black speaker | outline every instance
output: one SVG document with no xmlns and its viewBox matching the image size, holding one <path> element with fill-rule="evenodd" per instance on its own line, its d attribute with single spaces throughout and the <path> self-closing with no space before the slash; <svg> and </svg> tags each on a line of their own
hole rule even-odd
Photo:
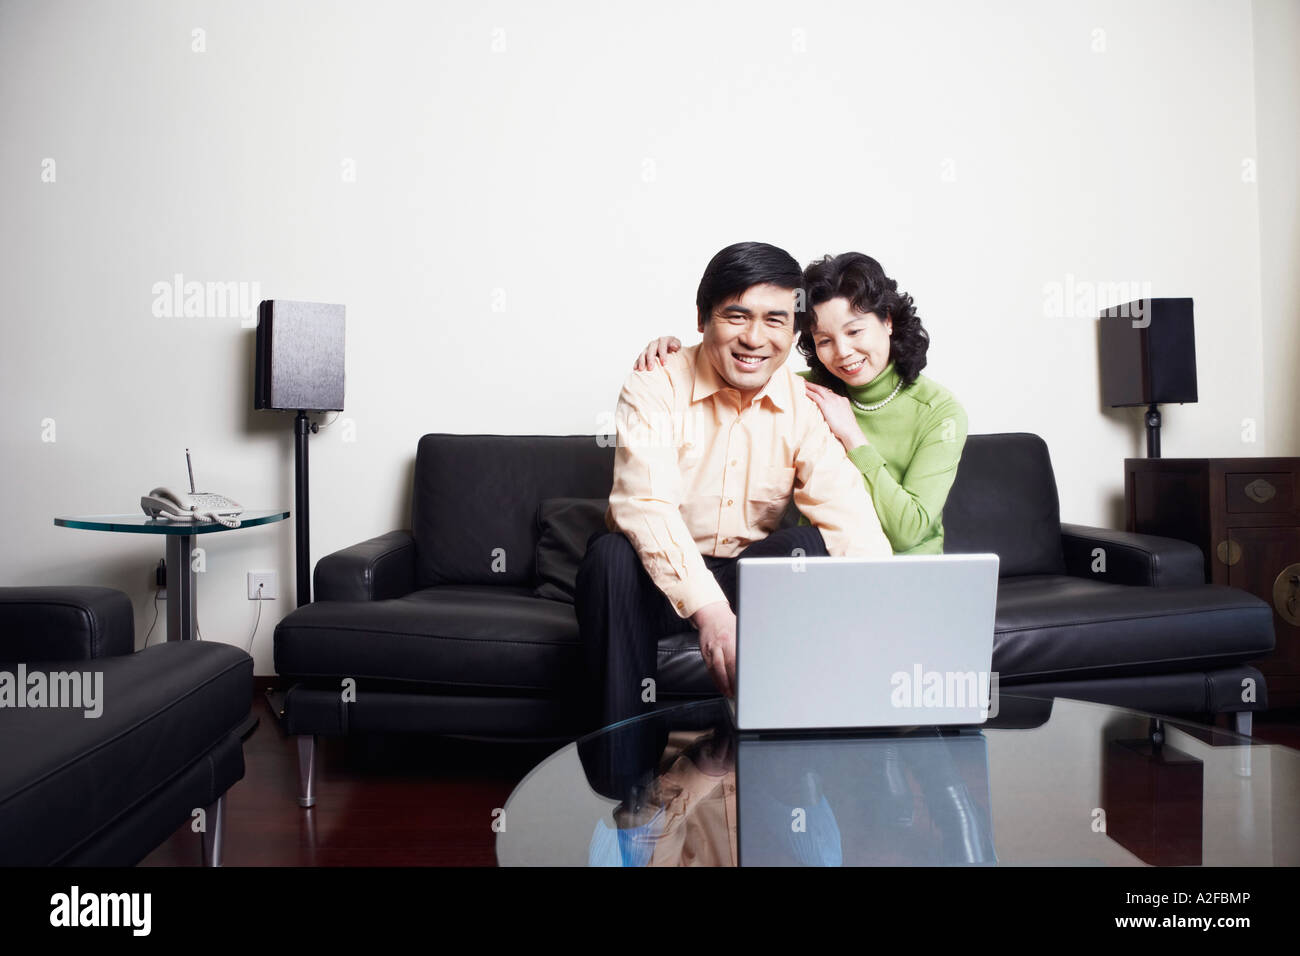
<svg viewBox="0 0 1300 956">
<path fill-rule="evenodd" d="M 1103 403 L 1110 406 L 1132 406 L 1174 403 L 1194 403 L 1198 401 L 1193 311 L 1193 300 L 1189 298 L 1150 298 L 1107 309 L 1100 314 L 1100 378 Z"/>
<path fill-rule="evenodd" d="M 322 411 L 342 411 L 344 407 L 345 361 L 345 309 L 344 305 L 278 300 L 266 300 L 260 303 L 256 339 L 255 409 Z"/>
</svg>

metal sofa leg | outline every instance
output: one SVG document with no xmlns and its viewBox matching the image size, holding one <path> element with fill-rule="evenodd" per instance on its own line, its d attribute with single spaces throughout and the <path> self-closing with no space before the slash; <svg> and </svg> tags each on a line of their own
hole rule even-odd
<svg viewBox="0 0 1300 956">
<path fill-rule="evenodd" d="M 1234 714 L 1235 727 L 1236 733 L 1246 736 L 1251 736 L 1253 727 L 1253 712 L 1247 711 L 1239 711 Z"/>
<path fill-rule="evenodd" d="M 309 808 L 315 804 L 315 775 L 316 737 L 312 735 L 298 735 L 297 740 L 299 772 L 299 793 L 298 802 L 300 807 Z"/>
<path fill-rule="evenodd" d="M 201 842 L 202 862 L 204 866 L 213 867 L 222 867 L 222 853 L 224 833 L 224 794 L 212 805 L 206 809 L 206 825 L 204 831 L 200 834 Z"/>
</svg>

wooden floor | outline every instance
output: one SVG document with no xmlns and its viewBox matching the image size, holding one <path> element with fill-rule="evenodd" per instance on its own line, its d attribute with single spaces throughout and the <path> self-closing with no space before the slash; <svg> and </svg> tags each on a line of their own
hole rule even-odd
<svg viewBox="0 0 1300 956">
<path fill-rule="evenodd" d="M 254 710 L 262 722 L 244 745 L 246 775 L 226 794 L 225 866 L 495 866 L 493 809 L 503 807 L 511 791 L 530 769 L 563 744 L 530 745 L 485 743 L 422 737 L 317 738 L 317 805 L 309 811 L 297 806 L 297 753 L 295 739 L 282 733 L 266 699 L 257 699 Z M 199 866 L 199 837 L 185 825 L 143 861 L 142 866 Z"/>
<path fill-rule="evenodd" d="M 318 739 L 317 805 L 309 811 L 297 806 L 297 761 L 295 740 L 282 733 L 267 701 L 259 697 L 254 705 L 262 723 L 244 745 L 246 775 L 227 794 L 224 864 L 228 866 L 495 866 L 493 810 L 504 806 L 508 795 L 529 770 L 563 744 L 497 744 L 404 736 Z M 186 825 L 141 862 L 143 866 L 199 866 L 199 838 Z M 1256 716 L 1254 738 L 1300 749 L 1300 711 Z"/>
</svg>

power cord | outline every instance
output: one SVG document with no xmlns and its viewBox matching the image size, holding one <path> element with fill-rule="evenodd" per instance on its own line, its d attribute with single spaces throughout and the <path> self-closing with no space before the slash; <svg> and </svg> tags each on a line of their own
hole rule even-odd
<svg viewBox="0 0 1300 956">
<path fill-rule="evenodd" d="M 162 589 L 158 588 L 155 592 L 153 603 L 154 607 L 154 616 L 149 629 L 146 634 L 146 639 L 143 645 L 146 649 L 149 645 L 150 637 L 157 623 L 159 616 L 159 608 L 158 603 L 161 597 Z"/>
<path fill-rule="evenodd" d="M 246 645 L 245 653 L 251 655 L 251 650 L 260 622 L 260 617 L 262 602 L 263 585 L 259 584 L 257 591 L 257 611 L 254 624 Z M 158 603 L 163 590 L 160 588 L 155 591 L 154 605 L 155 613 L 153 621 L 146 635 L 145 647 L 147 647 L 150 636 L 158 619 Z M 201 628 L 196 608 L 194 618 L 196 640 L 202 640 Z"/>
<path fill-rule="evenodd" d="M 262 604 L 262 594 L 263 586 L 259 584 L 257 591 L 257 615 L 248 642 L 245 653 L 251 656 L 251 648 L 257 632 L 258 627 L 260 624 L 260 612 Z"/>
<path fill-rule="evenodd" d="M 263 599 L 262 598 L 263 585 L 259 585 L 257 591 L 257 611 L 255 621 L 247 643 L 245 652 L 251 656 L 251 648 L 260 624 L 260 613 Z M 195 621 L 196 635 L 198 640 L 203 640 L 199 623 L 197 609 L 195 615 Z"/>
</svg>

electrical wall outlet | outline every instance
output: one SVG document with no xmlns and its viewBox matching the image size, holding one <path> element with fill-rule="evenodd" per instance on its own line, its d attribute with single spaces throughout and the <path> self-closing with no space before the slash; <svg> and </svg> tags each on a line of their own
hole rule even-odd
<svg viewBox="0 0 1300 956">
<path fill-rule="evenodd" d="M 272 570 L 265 571 L 251 571 L 247 573 L 248 591 L 248 600 L 274 600 L 278 597 L 277 584 L 277 572 Z M 259 586 L 262 590 L 259 599 Z"/>
</svg>

